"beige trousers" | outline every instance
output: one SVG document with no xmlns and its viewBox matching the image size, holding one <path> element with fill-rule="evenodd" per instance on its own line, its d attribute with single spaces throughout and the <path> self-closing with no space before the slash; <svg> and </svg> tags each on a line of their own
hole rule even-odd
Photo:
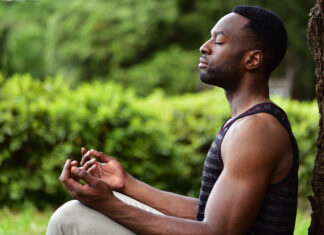
<svg viewBox="0 0 324 235">
<path fill-rule="evenodd" d="M 76 200 L 74 200 L 66 203 L 59 208 L 55 211 L 50 219 L 47 229 L 46 235 L 131 235 L 136 234 L 126 227 L 118 223 L 106 216 L 97 211 L 86 206 Z M 114 195 L 122 201 L 128 204 L 139 208 L 152 213 L 158 214 L 162 214 L 162 213 L 134 199 L 120 193 L 114 192 Z"/>
</svg>

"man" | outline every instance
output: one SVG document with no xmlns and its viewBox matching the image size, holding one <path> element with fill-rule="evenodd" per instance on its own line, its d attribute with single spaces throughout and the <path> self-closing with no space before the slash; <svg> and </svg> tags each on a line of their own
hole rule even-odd
<svg viewBox="0 0 324 235">
<path fill-rule="evenodd" d="M 82 149 L 83 157 L 79 168 L 76 162 L 67 161 L 60 178 L 63 185 L 77 201 L 69 202 L 56 211 L 49 223 L 48 234 L 135 234 L 193 234 L 197 235 L 220 234 L 293 234 L 297 203 L 297 187 L 298 149 L 285 113 L 269 100 L 268 80 L 271 73 L 281 61 L 285 53 L 287 41 L 286 31 L 280 19 L 270 11 L 254 6 L 238 6 L 229 14 L 220 19 L 211 31 L 211 38 L 200 47 L 201 56 L 199 65 L 201 81 L 224 88 L 231 110 L 232 118 L 225 123 L 214 140 L 205 160 L 200 197 L 196 199 L 161 191 L 143 183 L 126 173 L 116 160 L 100 152 Z M 79 183 L 80 178 L 87 182 L 86 186 Z M 99 163 L 94 159 L 90 159 L 90 155 L 104 163 Z M 113 193 L 112 189 L 123 194 Z"/>
</svg>

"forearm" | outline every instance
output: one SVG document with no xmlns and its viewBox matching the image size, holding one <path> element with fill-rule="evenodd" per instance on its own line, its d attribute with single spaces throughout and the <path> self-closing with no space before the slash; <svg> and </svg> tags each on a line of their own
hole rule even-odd
<svg viewBox="0 0 324 235">
<path fill-rule="evenodd" d="M 197 199 L 168 192 L 157 189 L 140 181 L 129 175 L 127 175 L 125 186 L 122 192 L 127 195 L 153 208 L 154 208 L 167 215 L 178 217 L 191 219 L 195 219 L 196 213 L 196 209 L 198 201 Z"/>
<path fill-rule="evenodd" d="M 162 216 L 153 214 L 134 207 L 128 205 L 122 202 L 117 199 L 114 199 L 104 205 L 96 206 L 97 210 L 114 220 L 124 225 L 132 230 L 138 234 L 161 234 L 159 235 L 165 234 L 170 235 L 175 234 L 179 235 L 184 234 L 188 235 L 192 234 L 197 235 L 202 234 L 206 235 L 210 234 L 214 234 L 211 227 L 206 223 L 192 220 L 169 216 Z"/>
</svg>

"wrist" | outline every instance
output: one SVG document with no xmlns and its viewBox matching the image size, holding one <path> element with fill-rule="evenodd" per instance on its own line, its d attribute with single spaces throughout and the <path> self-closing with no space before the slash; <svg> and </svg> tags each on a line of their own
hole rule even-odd
<svg viewBox="0 0 324 235">
<path fill-rule="evenodd" d="M 105 200 L 100 200 L 95 202 L 90 205 L 92 207 L 98 211 L 108 216 L 112 215 L 114 212 L 114 211 L 118 209 L 118 203 L 122 203 L 121 202 L 117 197 L 112 194 Z"/>
<path fill-rule="evenodd" d="M 124 186 L 121 191 L 122 193 L 127 195 L 131 192 L 131 188 L 132 186 L 135 182 L 135 178 L 129 174 L 127 172 L 125 176 Z"/>
</svg>

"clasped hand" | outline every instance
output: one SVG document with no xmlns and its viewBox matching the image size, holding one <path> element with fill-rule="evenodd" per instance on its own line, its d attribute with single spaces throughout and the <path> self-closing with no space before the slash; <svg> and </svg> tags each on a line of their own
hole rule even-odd
<svg viewBox="0 0 324 235">
<path fill-rule="evenodd" d="M 126 174 L 118 161 L 113 158 L 95 150 L 91 150 L 87 152 L 83 147 L 81 151 L 83 155 L 80 166 L 79 167 L 76 161 L 67 160 L 61 173 L 60 180 L 63 185 L 72 196 L 83 203 L 95 208 L 103 202 L 107 202 L 114 198 L 112 191 L 113 190 L 121 191 L 125 185 Z M 80 183 L 80 179 L 83 179 L 87 184 L 84 185 Z M 97 159 L 104 163 L 99 163 L 96 159 Z M 90 159 L 91 155 L 96 158 Z"/>
</svg>

